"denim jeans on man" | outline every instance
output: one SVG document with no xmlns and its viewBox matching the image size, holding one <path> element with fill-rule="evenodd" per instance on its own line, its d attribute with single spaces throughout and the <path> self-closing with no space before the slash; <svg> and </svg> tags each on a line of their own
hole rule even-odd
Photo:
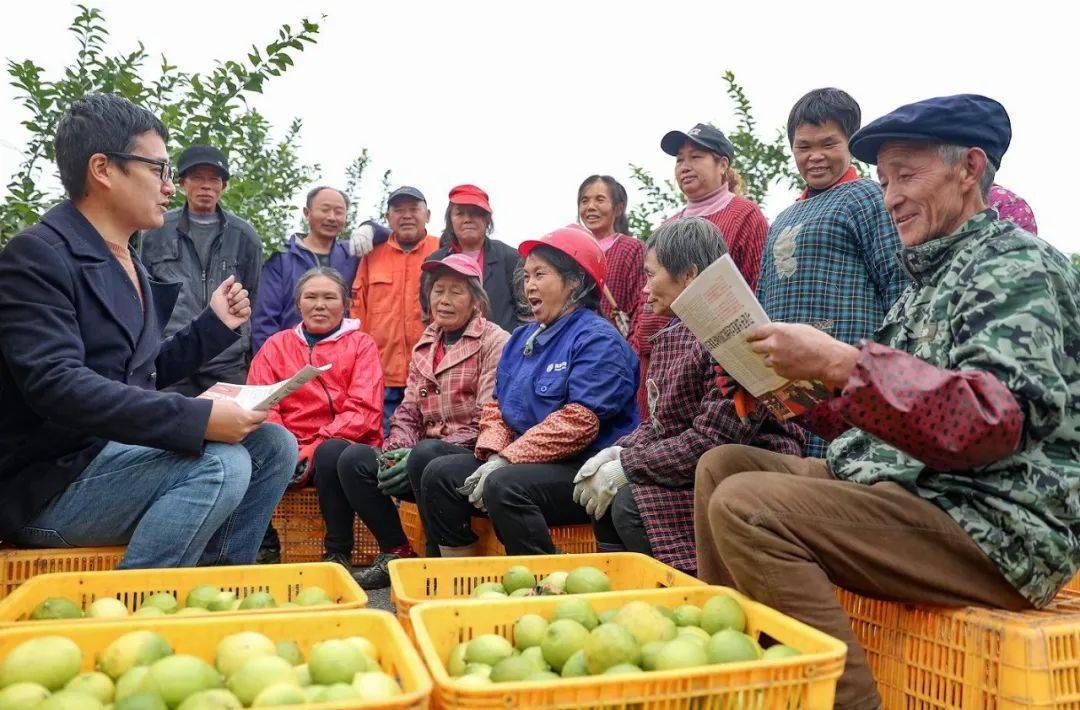
<svg viewBox="0 0 1080 710">
<path fill-rule="evenodd" d="M 201 456 L 192 456 L 151 448 L 110 442 L 66 489 L 15 536 L 18 544 L 40 547 L 127 545 L 122 568 L 150 568 L 253 563 L 274 509 L 284 492 L 296 462 L 297 448 L 294 436 L 276 424 L 263 424 L 237 445 L 207 442 Z"/>
</svg>

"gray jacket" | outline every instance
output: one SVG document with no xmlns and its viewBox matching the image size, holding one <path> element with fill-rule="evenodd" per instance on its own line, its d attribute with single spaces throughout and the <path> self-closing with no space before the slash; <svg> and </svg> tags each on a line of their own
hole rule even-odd
<svg viewBox="0 0 1080 710">
<path fill-rule="evenodd" d="M 262 258 L 261 242 L 253 227 L 246 221 L 218 207 L 220 230 L 210 251 L 209 264 L 202 264 L 194 244 L 188 236 L 189 219 L 186 206 L 168 211 L 163 227 L 142 233 L 140 249 L 142 260 L 152 279 L 163 282 L 179 282 L 181 286 L 179 297 L 163 334 L 168 337 L 190 324 L 208 306 L 211 295 L 221 282 L 232 274 L 248 289 L 250 302 L 255 303 Z M 241 327 L 241 338 L 198 370 L 196 374 L 168 388 L 190 396 L 197 395 L 218 381 L 245 383 L 251 347 L 250 320 Z"/>
</svg>

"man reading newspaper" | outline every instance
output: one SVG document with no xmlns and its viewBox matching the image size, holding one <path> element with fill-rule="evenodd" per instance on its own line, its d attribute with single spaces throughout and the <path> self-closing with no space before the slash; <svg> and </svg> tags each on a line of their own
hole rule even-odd
<svg viewBox="0 0 1080 710">
<path fill-rule="evenodd" d="M 826 459 L 785 456 L 749 447 L 722 446 L 702 456 L 696 471 L 695 508 L 699 576 L 707 582 L 725 584 L 848 643 L 848 658 L 836 695 L 836 708 L 878 708 L 881 703 L 864 653 L 835 594 L 834 584 L 864 595 L 919 604 L 1024 609 L 1046 605 L 1080 568 L 1080 375 L 1080 275 L 1063 254 L 987 209 L 986 196 L 1010 139 L 1009 118 L 1001 104 L 984 96 L 965 95 L 935 98 L 904 106 L 860 130 L 850 141 L 853 155 L 876 166 L 887 208 L 903 244 L 898 257 L 913 281 L 884 319 L 875 339 L 850 346 L 806 324 L 766 323 L 747 333 L 748 348 L 782 379 L 821 381 L 831 394 L 825 406 L 843 419 L 845 431 L 830 442 Z"/>
<path fill-rule="evenodd" d="M 226 400 L 197 399 L 157 390 L 188 375 L 240 337 L 237 329 L 251 317 L 247 291 L 231 276 L 213 292 L 208 308 L 186 327 L 162 343 L 162 332 L 177 297 L 178 285 L 152 282 L 128 242 L 132 233 L 161 226 L 173 188 L 164 125 L 149 112 L 118 96 L 98 93 L 73 102 L 58 125 L 54 148 L 60 175 L 69 197 L 12 240 L 0 255 L 0 538 L 25 546 L 44 547 L 127 545 L 123 568 L 252 563 L 273 510 L 284 491 L 297 456 L 296 440 L 282 427 L 262 423 L 267 415 Z"/>
</svg>

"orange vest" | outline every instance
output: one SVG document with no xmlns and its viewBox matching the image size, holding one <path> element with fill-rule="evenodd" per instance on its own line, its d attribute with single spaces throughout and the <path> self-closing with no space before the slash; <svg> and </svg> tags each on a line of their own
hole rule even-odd
<svg viewBox="0 0 1080 710">
<path fill-rule="evenodd" d="M 372 337 L 378 348 L 383 369 L 385 387 L 405 387 L 412 350 L 424 331 L 419 300 L 421 265 L 439 246 L 439 239 L 428 234 L 409 252 L 402 251 L 394 234 L 387 242 L 377 246 L 367 255 L 361 259 L 353 285 L 353 299 L 349 315 L 360 320 L 361 329 Z"/>
</svg>

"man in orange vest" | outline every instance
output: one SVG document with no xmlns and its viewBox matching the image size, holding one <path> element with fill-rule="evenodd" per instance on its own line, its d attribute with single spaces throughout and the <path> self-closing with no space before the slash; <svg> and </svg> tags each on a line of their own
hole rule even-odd
<svg viewBox="0 0 1080 710">
<path fill-rule="evenodd" d="M 361 260 L 353 285 L 352 317 L 360 319 L 362 330 L 372 336 L 379 348 L 385 383 L 383 432 L 388 433 L 391 414 L 403 399 L 411 353 L 424 329 L 419 300 L 421 265 L 439 246 L 439 239 L 426 231 L 431 214 L 423 194 L 415 187 L 403 186 L 393 191 L 388 200 L 387 218 L 392 234 L 386 242 L 377 246 Z"/>
</svg>

